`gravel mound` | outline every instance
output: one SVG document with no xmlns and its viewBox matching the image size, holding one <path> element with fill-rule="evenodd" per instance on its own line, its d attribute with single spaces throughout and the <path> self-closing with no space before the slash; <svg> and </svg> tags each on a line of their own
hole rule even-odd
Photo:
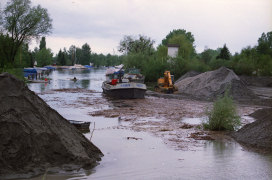
<svg viewBox="0 0 272 180">
<path fill-rule="evenodd" d="M 244 82 L 249 86 L 265 87 L 272 87 L 272 77 L 266 76 L 246 76 L 242 75 L 241 77 L 240 75 L 240 79 Z"/>
<path fill-rule="evenodd" d="M 182 80 L 181 80 L 175 84 L 178 88 L 178 91 L 183 94 L 202 99 L 212 100 L 216 99 L 219 95 L 223 95 L 225 91 L 229 88 L 230 88 L 230 95 L 232 95 L 234 99 L 247 99 L 256 98 L 256 95 L 249 89 L 247 87 L 233 71 L 227 68 L 223 67 L 213 71 L 209 71 L 192 77 L 188 77 Z"/>
<path fill-rule="evenodd" d="M 0 151 L 0 179 L 13 178 L 25 178 L 44 173 L 48 168 L 53 167 L 63 170 L 72 170 L 82 168 L 91 168 L 95 166 L 102 155 L 101 151 L 95 146 L 80 132 L 57 112 L 51 108 L 39 97 L 26 86 L 22 81 L 7 73 L 4 73 L 0 75 Z"/>
<path fill-rule="evenodd" d="M 257 119 L 255 122 L 246 125 L 239 130 L 233 134 L 233 137 L 239 142 L 246 145 L 260 149 L 272 150 L 272 108 L 268 108 L 266 109 L 261 109 L 254 112 L 251 116 Z"/>
<path fill-rule="evenodd" d="M 177 80 L 174 82 L 177 83 L 182 80 L 186 78 L 195 76 L 200 74 L 200 72 L 194 71 L 190 71 L 186 73 Z"/>
</svg>

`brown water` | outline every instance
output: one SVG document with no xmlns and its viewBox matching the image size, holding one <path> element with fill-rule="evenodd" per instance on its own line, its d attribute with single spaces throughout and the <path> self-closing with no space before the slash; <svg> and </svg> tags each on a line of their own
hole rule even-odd
<svg viewBox="0 0 272 180">
<path fill-rule="evenodd" d="M 102 150 L 105 155 L 99 165 L 90 171 L 81 170 L 77 172 L 53 174 L 47 174 L 46 179 L 150 179 L 255 179 L 272 179 L 272 156 L 260 154 L 253 152 L 245 151 L 237 142 L 203 141 L 204 146 L 197 148 L 193 151 L 178 151 L 171 148 L 160 139 L 146 132 L 137 132 L 130 130 L 129 123 L 115 118 L 93 117 L 87 114 L 95 110 L 87 106 L 83 106 L 76 104 L 73 107 L 65 105 L 73 102 L 77 99 L 86 97 L 87 95 L 83 93 L 76 93 L 58 92 L 41 94 L 40 95 L 49 105 L 55 109 L 67 119 L 71 119 L 92 122 L 90 128 L 92 132 L 95 123 L 95 129 L 91 141 Z M 66 70 L 64 71 L 55 71 L 51 73 L 52 81 L 48 84 L 30 84 L 29 88 L 36 92 L 46 92 L 51 89 L 70 88 L 84 88 L 97 91 L 92 95 L 98 98 L 104 98 L 101 93 L 101 84 L 104 79 L 104 74 L 105 70 L 73 71 Z M 75 75 L 79 80 L 76 82 L 70 81 Z M 111 108 L 103 105 L 98 108 L 104 109 Z M 90 139 L 91 132 L 84 135 Z M 129 139 L 126 137 L 135 137 L 140 139 Z M 198 123 L 195 118 L 192 123 Z M 35 179 L 41 179 L 42 177 L 32 178 Z M 184 121 L 190 121 L 189 118 Z"/>
</svg>

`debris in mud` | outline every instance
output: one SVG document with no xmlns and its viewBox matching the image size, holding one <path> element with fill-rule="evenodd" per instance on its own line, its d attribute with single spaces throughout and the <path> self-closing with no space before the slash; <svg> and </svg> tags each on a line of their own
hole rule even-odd
<svg viewBox="0 0 272 180">
<path fill-rule="evenodd" d="M 195 126 L 185 123 L 181 126 L 180 127 L 180 128 L 185 129 L 189 129 L 194 127 Z"/>
<path fill-rule="evenodd" d="M 102 155 L 103 155 L 101 151 L 82 135 L 82 133 L 78 130 L 58 113 L 44 102 L 41 98 L 31 91 L 28 88 L 24 83 L 8 73 L 2 73 L 0 77 L 0 91 L 0 164 L 0 179 L 12 177 L 28 178 L 29 177 L 44 173 L 48 167 L 50 173 L 50 167 L 57 167 L 61 170 L 63 165 L 72 169 L 86 168 L 86 169 L 94 167 Z"/>
<path fill-rule="evenodd" d="M 142 140 L 142 138 L 131 137 L 127 137 L 128 141 L 130 139 L 138 140 Z"/>
<path fill-rule="evenodd" d="M 233 71 L 227 68 L 223 67 L 213 71 L 209 71 L 192 77 L 188 77 L 184 79 L 181 80 L 175 84 L 178 88 L 179 93 L 190 95 L 190 96 L 202 99 L 207 99 L 211 100 L 216 99 L 219 95 L 223 95 L 225 91 L 229 88 L 230 88 L 230 93 L 233 97 L 235 99 L 249 99 L 256 98 L 256 95 L 249 89 L 247 87 Z"/>
<path fill-rule="evenodd" d="M 51 91 L 62 92 L 76 93 L 83 92 L 91 93 L 95 93 L 97 92 L 93 90 L 89 90 L 81 88 L 67 88 L 63 89 L 55 89 Z"/>
<path fill-rule="evenodd" d="M 164 132 L 169 131 L 173 131 L 173 129 L 163 128 L 161 129 L 159 129 L 159 131 Z"/>
<path fill-rule="evenodd" d="M 215 139 L 203 132 L 194 132 L 196 133 L 191 133 L 189 137 L 190 138 L 192 138 L 196 140 L 213 140 Z"/>
<path fill-rule="evenodd" d="M 251 146 L 251 147 L 259 149 L 263 149 L 271 151 L 272 149 L 272 108 L 265 108 L 267 109 L 262 109 L 258 110 L 252 114 L 250 115 L 257 119 L 255 122 L 246 125 L 239 130 L 237 132 L 233 133 L 233 137 L 239 142 L 245 145 Z"/>
</svg>

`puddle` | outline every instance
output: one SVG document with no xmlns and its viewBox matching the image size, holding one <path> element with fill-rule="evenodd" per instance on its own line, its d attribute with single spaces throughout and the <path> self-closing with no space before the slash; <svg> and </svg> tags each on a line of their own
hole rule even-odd
<svg viewBox="0 0 272 180">
<path fill-rule="evenodd" d="M 187 124 L 194 125 L 196 125 L 203 124 L 201 123 L 207 119 L 207 117 L 193 118 L 185 118 L 187 117 L 184 118 L 183 117 L 181 121 Z"/>
</svg>

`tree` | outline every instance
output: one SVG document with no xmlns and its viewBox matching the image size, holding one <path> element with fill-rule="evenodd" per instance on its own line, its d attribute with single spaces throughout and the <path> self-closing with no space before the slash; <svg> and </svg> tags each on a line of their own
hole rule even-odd
<svg viewBox="0 0 272 180">
<path fill-rule="evenodd" d="M 195 39 L 194 38 L 194 37 L 191 32 L 186 32 L 186 30 L 182 29 L 173 29 L 175 30 L 171 31 L 170 32 L 162 41 L 162 45 L 167 46 L 169 44 L 169 40 L 175 36 L 178 35 L 184 35 L 186 38 L 188 40 L 192 43 L 190 44 L 194 44 Z"/>
<path fill-rule="evenodd" d="M 13 63 L 15 59 L 16 54 L 19 48 L 23 42 L 27 43 L 33 38 L 38 38 L 42 35 L 48 34 L 52 28 L 52 20 L 47 12 L 47 9 L 42 8 L 40 5 L 31 7 L 31 0 L 10 0 L 4 10 L 3 15 L 3 27 L 10 36 L 13 42 L 11 48 L 10 52 L 8 55 L 8 60 Z"/>
<path fill-rule="evenodd" d="M 7 58 L 10 51 L 12 44 L 12 40 L 7 33 L 5 36 L 4 34 L 0 33 L 0 73 L 2 68 L 3 69 L 6 64 L 7 66 L 8 60 Z"/>
<path fill-rule="evenodd" d="M 63 65 L 61 66 L 66 65 L 65 57 L 64 52 L 63 53 L 61 49 L 60 49 L 57 56 L 57 64 L 61 65 Z"/>
<path fill-rule="evenodd" d="M 76 53 L 75 55 L 76 51 L 76 46 L 75 45 L 71 45 L 69 48 L 68 52 L 68 56 L 71 61 L 71 62 L 73 66 L 76 62 Z"/>
<path fill-rule="evenodd" d="M 52 64 L 53 56 L 53 54 L 50 49 L 47 49 L 43 48 L 42 50 L 38 51 L 35 55 L 35 60 L 37 61 L 37 65 L 40 66 L 44 66 Z"/>
<path fill-rule="evenodd" d="M 260 54 L 266 54 L 271 56 L 272 58 L 272 31 L 267 33 L 265 34 L 266 33 L 262 33 L 261 37 L 258 40 L 257 52 Z"/>
<path fill-rule="evenodd" d="M 217 57 L 218 55 L 218 51 L 216 50 L 210 49 L 208 48 L 206 49 L 201 53 L 200 54 L 201 61 L 202 59 L 206 64 L 210 62 L 212 59 Z"/>
<path fill-rule="evenodd" d="M 81 64 L 85 65 L 89 65 L 90 63 L 91 54 L 91 50 L 90 46 L 86 43 L 82 46 L 81 51 L 82 51 L 80 60 Z"/>
<path fill-rule="evenodd" d="M 146 37 L 142 35 L 139 35 L 139 38 L 134 38 L 131 36 L 124 36 L 123 40 L 120 41 L 119 47 L 118 51 L 126 54 L 131 53 L 139 53 L 149 55 L 153 54 L 154 52 L 155 51 L 153 46 L 155 42 L 154 40 L 151 40 L 151 38 Z"/>
<path fill-rule="evenodd" d="M 39 46 L 40 50 L 44 48 L 46 48 L 46 42 L 45 37 L 42 37 L 41 42 L 40 40 L 40 45 Z"/>
<path fill-rule="evenodd" d="M 195 49 L 192 43 L 187 39 L 186 35 L 182 34 L 178 34 L 173 36 L 168 40 L 168 43 L 173 44 L 178 44 L 179 46 L 178 56 L 183 57 L 181 58 L 189 59 L 194 55 L 195 51 Z"/>
<path fill-rule="evenodd" d="M 220 54 L 215 58 L 217 59 L 221 59 L 230 60 L 230 57 L 231 55 L 228 48 L 227 47 L 225 43 L 223 47 L 223 49 L 222 47 Z"/>
</svg>

